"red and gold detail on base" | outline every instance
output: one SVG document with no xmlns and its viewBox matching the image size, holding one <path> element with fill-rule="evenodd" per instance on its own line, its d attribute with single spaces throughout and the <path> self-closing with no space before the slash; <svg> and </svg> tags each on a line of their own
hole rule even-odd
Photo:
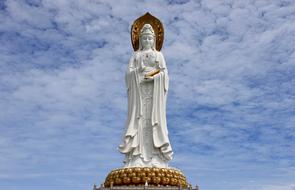
<svg viewBox="0 0 295 190">
<path fill-rule="evenodd" d="M 114 170 L 109 173 L 104 183 L 105 188 L 106 187 L 115 186 L 141 186 L 146 184 L 154 186 L 175 186 L 188 187 L 189 185 L 186 180 L 186 178 L 183 173 L 179 170 L 171 168 L 167 168 L 145 167 L 133 167 L 131 168 L 123 168 Z"/>
</svg>

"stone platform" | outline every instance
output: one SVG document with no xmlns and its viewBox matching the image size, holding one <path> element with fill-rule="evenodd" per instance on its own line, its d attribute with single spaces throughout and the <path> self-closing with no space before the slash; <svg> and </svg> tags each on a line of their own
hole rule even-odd
<svg viewBox="0 0 295 190">
<path fill-rule="evenodd" d="M 94 184 L 93 190 L 199 190 L 199 187 L 197 186 L 194 188 L 193 188 L 190 186 L 186 188 L 182 188 L 181 186 L 177 187 L 173 186 L 151 186 L 147 185 L 141 186 L 123 186 L 105 187 L 103 185 L 99 187 L 98 187 L 95 185 Z"/>
</svg>

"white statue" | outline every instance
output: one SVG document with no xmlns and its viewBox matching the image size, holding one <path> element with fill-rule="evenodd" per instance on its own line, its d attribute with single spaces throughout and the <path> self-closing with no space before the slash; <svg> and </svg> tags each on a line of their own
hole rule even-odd
<svg viewBox="0 0 295 190">
<path fill-rule="evenodd" d="M 172 159 L 172 150 L 168 136 L 168 133 L 166 119 L 166 101 L 168 90 L 169 79 L 165 61 L 162 53 L 155 48 L 156 40 L 153 28 L 150 24 L 145 24 L 140 31 L 139 42 L 139 49 L 132 54 L 126 74 L 126 81 L 128 96 L 128 117 L 122 143 L 119 147 L 119 151 L 125 155 L 125 167 L 168 167 L 168 161 Z"/>
</svg>

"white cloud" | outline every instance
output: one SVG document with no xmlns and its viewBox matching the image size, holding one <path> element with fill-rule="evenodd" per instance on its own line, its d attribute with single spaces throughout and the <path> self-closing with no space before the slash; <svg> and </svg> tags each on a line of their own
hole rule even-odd
<svg viewBox="0 0 295 190">
<path fill-rule="evenodd" d="M 123 1 L 119 3 L 114 1 L 7 1 L 0 5 L 0 39 L 1 43 L 0 52 L 0 106 L 2 111 L 0 115 L 0 187 L 7 189 L 19 189 L 22 180 L 26 179 L 27 183 L 21 187 L 27 189 L 40 189 L 40 183 L 49 187 L 51 181 L 56 189 L 84 189 L 95 181 L 99 184 L 111 168 L 121 167 L 123 158 L 116 149 L 121 137 L 126 117 L 127 103 L 124 84 L 124 74 L 132 49 L 129 32 L 132 21 L 148 10 L 162 20 L 165 26 L 165 41 L 163 49 L 170 75 L 170 88 L 168 100 L 168 121 L 170 136 L 175 153 L 175 158 L 171 164 L 184 170 L 192 184 L 199 183 L 202 189 L 241 189 L 245 188 L 258 189 L 293 189 L 294 173 L 289 171 L 294 169 L 295 144 L 294 121 L 294 72 L 295 50 L 294 3 L 290 1 L 212 1 Z"/>
</svg>

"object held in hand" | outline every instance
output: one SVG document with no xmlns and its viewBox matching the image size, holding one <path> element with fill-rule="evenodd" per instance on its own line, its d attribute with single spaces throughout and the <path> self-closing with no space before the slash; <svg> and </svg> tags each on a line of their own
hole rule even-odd
<svg viewBox="0 0 295 190">
<path fill-rule="evenodd" d="M 149 78 L 152 77 L 157 74 L 160 73 L 160 69 L 157 69 L 147 74 L 145 74 L 145 78 Z"/>
</svg>

